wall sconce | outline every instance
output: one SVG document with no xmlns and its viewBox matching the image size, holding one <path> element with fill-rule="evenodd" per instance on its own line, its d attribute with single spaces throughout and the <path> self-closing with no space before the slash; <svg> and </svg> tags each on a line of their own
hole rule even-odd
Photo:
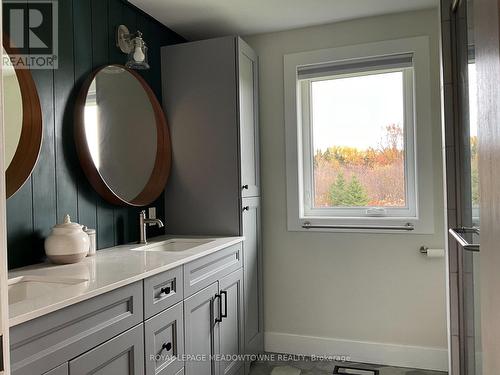
<svg viewBox="0 0 500 375">
<path fill-rule="evenodd" d="M 117 45 L 123 53 L 127 54 L 127 61 L 125 65 L 127 68 L 139 70 L 149 69 L 150 67 L 148 63 L 147 51 L 147 47 L 142 37 L 142 33 L 138 30 L 135 34 L 131 34 L 125 25 L 120 25 L 117 30 Z"/>
</svg>

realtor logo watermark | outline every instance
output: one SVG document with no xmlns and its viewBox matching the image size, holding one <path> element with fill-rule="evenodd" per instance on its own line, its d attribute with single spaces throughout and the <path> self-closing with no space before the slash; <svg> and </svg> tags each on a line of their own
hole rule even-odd
<svg viewBox="0 0 500 375">
<path fill-rule="evenodd" d="M 3 63 L 5 66 L 10 65 L 17 69 L 57 69 L 58 65 L 58 4 L 57 0 L 32 0 L 27 3 L 25 0 L 3 0 L 3 26 L 6 33 L 6 37 L 4 41 L 4 46 L 7 46 L 8 56 L 3 54 Z"/>
</svg>

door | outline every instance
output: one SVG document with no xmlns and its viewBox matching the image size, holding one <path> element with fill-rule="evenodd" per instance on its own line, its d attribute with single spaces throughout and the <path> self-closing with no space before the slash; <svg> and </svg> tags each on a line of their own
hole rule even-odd
<svg viewBox="0 0 500 375">
<path fill-rule="evenodd" d="M 185 351 L 186 358 L 185 365 L 185 375 L 218 375 L 218 369 L 210 357 L 219 352 L 219 326 L 216 321 L 219 316 L 220 311 L 218 310 L 220 297 L 216 297 L 219 291 L 218 281 L 191 296 L 184 301 Z M 216 312 L 214 300 L 217 300 L 217 310 Z"/>
<path fill-rule="evenodd" d="M 143 324 L 139 325 L 114 338 L 78 357 L 69 362 L 70 375 L 88 375 L 92 374 L 107 375 L 144 375 L 144 341 Z"/>
<path fill-rule="evenodd" d="M 220 333 L 220 348 L 221 360 L 217 362 L 220 368 L 219 375 L 233 375 L 237 373 L 244 364 L 235 357 L 244 353 L 243 316 L 243 270 L 240 269 L 219 280 L 221 310 Z"/>
<path fill-rule="evenodd" d="M 259 173 L 259 145 L 258 122 L 258 76 L 257 57 L 253 50 L 244 42 L 238 38 L 238 47 L 239 52 L 238 56 L 239 76 L 239 108 L 240 130 L 240 147 L 241 181 L 242 197 L 246 197 L 259 196 L 260 182 Z"/>
<path fill-rule="evenodd" d="M 500 41 L 500 26 L 499 22 L 500 4 L 497 0 L 474 0 L 474 15 L 475 55 L 477 78 L 478 128 L 479 150 L 480 215 L 481 227 L 480 275 L 480 290 L 482 361 L 482 370 L 485 375 L 500 373 L 500 271 L 500 175 L 499 171 L 500 159 Z"/>
<path fill-rule="evenodd" d="M 478 259 L 479 255 L 480 211 L 479 207 L 478 138 L 476 67 L 473 12 L 475 0 L 460 2 L 451 2 L 449 7 L 443 7 L 444 12 L 450 11 L 449 31 L 452 36 L 442 40 L 451 40 L 449 60 L 445 58 L 445 68 L 448 72 L 445 77 L 452 77 L 454 91 L 450 89 L 449 81 L 445 93 L 445 101 L 455 108 L 448 108 L 446 122 L 446 137 L 448 208 L 448 219 L 450 226 L 449 257 L 450 297 L 450 316 L 452 375 L 481 375 L 480 332 L 478 328 L 480 314 L 478 282 L 479 274 Z M 452 61 L 451 67 L 446 65 L 446 61 Z"/>
<path fill-rule="evenodd" d="M 243 207 L 242 222 L 243 232 L 242 234 L 245 238 L 243 245 L 244 284 L 245 328 L 245 352 L 253 354 L 263 352 L 264 348 L 263 330 L 263 271 L 260 217 L 260 198 L 245 198 L 242 202 Z"/>
</svg>

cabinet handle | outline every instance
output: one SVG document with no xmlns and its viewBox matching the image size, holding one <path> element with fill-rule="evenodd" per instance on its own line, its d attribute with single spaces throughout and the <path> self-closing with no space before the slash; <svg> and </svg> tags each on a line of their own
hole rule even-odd
<svg viewBox="0 0 500 375">
<path fill-rule="evenodd" d="M 161 348 L 163 352 L 163 350 L 170 351 L 172 347 L 172 345 L 169 341 L 168 343 L 164 343 Z"/>
<path fill-rule="evenodd" d="M 222 307 L 221 310 L 221 321 L 223 318 L 227 318 L 227 291 L 222 291 L 220 292 L 221 298 L 221 305 L 222 303 L 222 296 L 224 296 L 224 313 L 222 313 Z"/>
<path fill-rule="evenodd" d="M 218 313 L 218 317 L 215 318 L 215 323 L 219 323 L 222 322 L 223 315 L 222 314 L 222 293 L 220 294 L 216 294 L 213 300 L 218 299 L 219 303 L 218 304 L 219 309 Z"/>
<path fill-rule="evenodd" d="M 249 211 L 250 209 L 250 207 L 249 206 L 245 206 L 244 208 L 243 206 L 243 211 Z"/>
<path fill-rule="evenodd" d="M 247 185 L 243 185 L 242 188 L 242 189 L 247 190 L 249 189 L 249 185 L 245 184 Z"/>
<path fill-rule="evenodd" d="M 164 294 L 166 295 L 170 294 L 171 290 L 171 288 L 169 287 L 164 287 L 160 289 L 160 294 Z"/>
</svg>

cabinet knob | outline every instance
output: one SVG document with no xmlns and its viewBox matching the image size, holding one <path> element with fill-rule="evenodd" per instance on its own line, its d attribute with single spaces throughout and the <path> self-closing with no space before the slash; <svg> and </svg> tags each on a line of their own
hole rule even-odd
<svg viewBox="0 0 500 375">
<path fill-rule="evenodd" d="M 243 185 L 242 188 L 242 189 L 247 190 L 249 189 L 249 185 L 245 184 L 247 185 Z"/>
<path fill-rule="evenodd" d="M 160 289 L 160 294 L 169 294 L 171 292 L 171 288 L 169 287 L 164 287 Z"/>
<path fill-rule="evenodd" d="M 250 207 L 249 206 L 245 206 L 244 208 L 243 206 L 243 211 L 249 211 L 250 209 Z"/>
<path fill-rule="evenodd" d="M 170 351 L 172 347 L 172 345 L 169 341 L 168 343 L 164 343 L 162 346 L 162 350 Z"/>
</svg>

